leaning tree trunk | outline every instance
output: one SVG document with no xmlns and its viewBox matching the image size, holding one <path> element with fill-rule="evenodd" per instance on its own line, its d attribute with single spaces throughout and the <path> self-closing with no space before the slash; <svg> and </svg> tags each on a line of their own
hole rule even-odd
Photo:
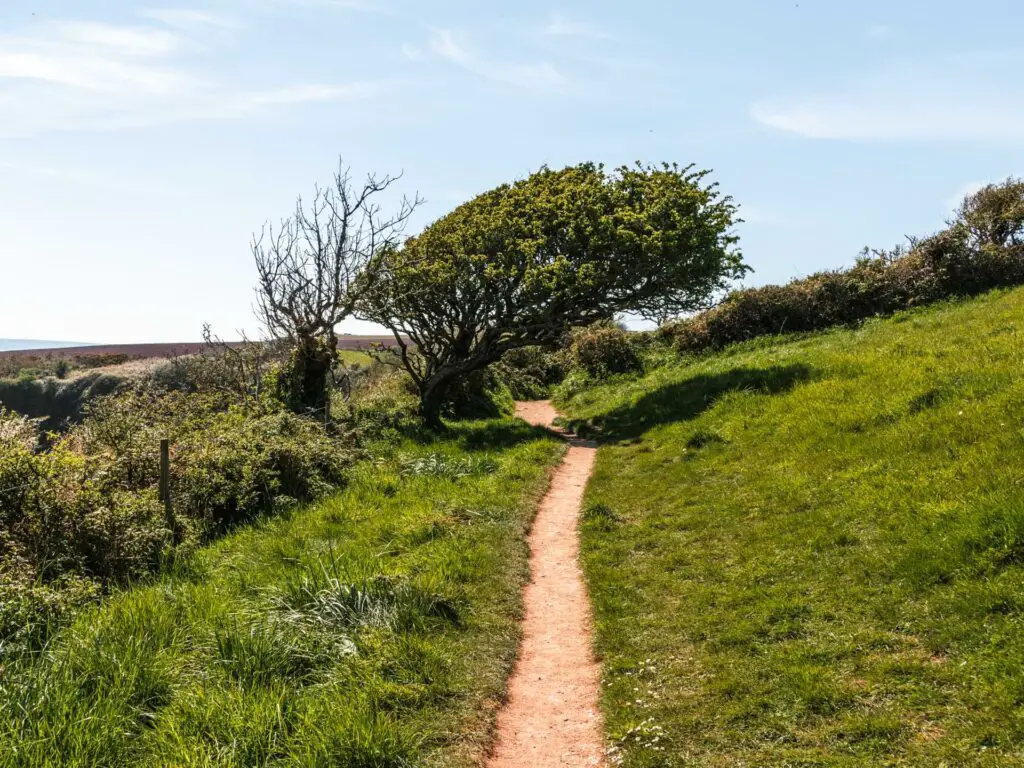
<svg viewBox="0 0 1024 768">
<path fill-rule="evenodd" d="M 441 413 L 446 402 L 450 386 L 459 374 L 455 371 L 442 369 L 436 372 L 420 386 L 420 414 L 427 426 L 434 429 L 443 429 L 444 425 L 441 418 Z"/>
</svg>

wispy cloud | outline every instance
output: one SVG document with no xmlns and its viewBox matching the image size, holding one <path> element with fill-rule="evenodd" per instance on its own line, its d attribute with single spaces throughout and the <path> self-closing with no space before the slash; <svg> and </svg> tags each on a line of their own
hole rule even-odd
<svg viewBox="0 0 1024 768">
<path fill-rule="evenodd" d="M 555 37 L 573 37 L 594 40 L 610 39 L 611 35 L 599 27 L 589 22 L 573 19 L 558 13 L 553 13 L 541 28 L 541 33 L 546 36 Z"/>
<path fill-rule="evenodd" d="M 327 9 L 345 11 L 357 11 L 365 13 L 379 14 L 389 16 L 395 16 L 399 15 L 392 8 L 378 0 L 254 0 L 254 1 L 273 5 L 317 9 Z"/>
<path fill-rule="evenodd" d="M 141 16 L 159 22 L 167 26 L 187 30 L 199 27 L 212 27 L 226 29 L 236 29 L 241 25 L 235 20 L 226 16 L 201 10 L 180 8 L 176 9 L 152 9 L 142 11 Z"/>
<path fill-rule="evenodd" d="M 549 90 L 561 88 L 567 83 L 566 79 L 554 65 L 547 61 L 532 63 L 513 63 L 497 61 L 480 56 L 458 41 L 451 30 L 443 29 L 432 29 L 429 47 L 433 53 L 475 74 L 491 80 L 522 88 L 533 90 Z"/>
<path fill-rule="evenodd" d="M 759 101 L 752 106 L 752 116 L 764 125 L 810 138 L 867 141 L 930 140 L 972 141 L 1019 141 L 1024 139 L 1024 83 L 1010 73 L 1020 70 L 1007 66 L 1007 53 L 998 57 L 986 56 L 957 57 L 927 66 L 907 66 L 882 72 L 823 91 Z M 1014 53 L 1008 57 L 1019 65 L 1022 57 Z"/>
<path fill-rule="evenodd" d="M 890 26 L 886 24 L 875 24 L 870 26 L 865 30 L 865 34 L 868 38 L 876 40 L 886 40 L 895 37 L 895 30 Z"/>
<path fill-rule="evenodd" d="M 65 21 L 42 25 L 30 36 L 0 36 L 0 135 L 29 135 L 50 130 L 92 129 L 143 125 L 169 121 L 234 117 L 276 105 L 345 100 L 358 97 L 370 91 L 371 85 L 303 83 L 272 87 L 242 86 L 223 83 L 191 68 L 189 56 L 197 48 L 183 29 L 172 31 L 164 27 L 135 26 Z"/>
</svg>

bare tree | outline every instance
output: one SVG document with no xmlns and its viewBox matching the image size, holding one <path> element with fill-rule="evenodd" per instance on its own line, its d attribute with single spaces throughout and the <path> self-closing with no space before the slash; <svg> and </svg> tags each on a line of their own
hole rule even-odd
<svg viewBox="0 0 1024 768">
<path fill-rule="evenodd" d="M 368 176 L 360 188 L 352 183 L 349 169 L 340 165 L 331 187 L 317 188 L 309 205 L 299 197 L 293 215 L 276 226 L 266 224 L 251 244 L 259 278 L 257 289 L 259 318 L 272 338 L 287 340 L 293 350 L 286 371 L 287 400 L 294 411 L 329 413 L 331 372 L 337 361 L 336 326 L 352 314 L 364 286 L 372 283 L 382 254 L 398 246 L 409 217 L 422 202 L 418 195 L 411 199 L 403 196 L 392 214 L 383 214 L 379 199 L 401 176 Z"/>
</svg>

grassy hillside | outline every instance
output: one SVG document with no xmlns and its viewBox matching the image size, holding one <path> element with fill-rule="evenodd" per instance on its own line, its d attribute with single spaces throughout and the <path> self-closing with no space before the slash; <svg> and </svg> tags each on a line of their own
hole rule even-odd
<svg viewBox="0 0 1024 768">
<path fill-rule="evenodd" d="M 716 356 L 656 369 L 642 378 L 608 383 L 562 404 L 571 416 L 597 425 L 605 439 L 588 493 L 584 529 L 584 564 L 596 612 L 597 641 L 604 661 L 603 705 L 610 737 L 624 766 L 1024 765 L 1024 356 L 1024 291 L 1016 289 L 797 340 L 766 340 L 734 347 Z"/>
<path fill-rule="evenodd" d="M 358 466 L 349 489 L 331 500 L 240 531 L 195 554 L 186 566 L 150 585 L 128 590 L 85 612 L 37 657 L 0 657 L 0 766 L 346 766 L 372 768 L 413 765 L 467 766 L 488 740 L 492 717 L 516 651 L 521 586 L 526 575 L 525 529 L 562 445 L 543 432 L 509 419 L 457 424 L 443 440 L 404 446 Z"/>
</svg>

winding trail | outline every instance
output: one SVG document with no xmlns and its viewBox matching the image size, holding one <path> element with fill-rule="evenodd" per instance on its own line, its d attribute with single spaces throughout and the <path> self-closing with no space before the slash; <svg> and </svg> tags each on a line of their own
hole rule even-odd
<svg viewBox="0 0 1024 768">
<path fill-rule="evenodd" d="M 524 590 L 523 639 L 518 662 L 509 681 L 508 700 L 497 715 L 497 741 L 487 768 L 567 768 L 604 766 L 599 704 L 599 667 L 593 656 L 589 604 L 579 564 L 578 523 L 583 492 L 594 463 L 596 445 L 567 435 L 570 447 L 563 462 L 554 473 L 549 490 L 541 502 L 529 537 L 531 580 Z M 551 428 L 557 413 L 548 401 L 517 402 L 516 415 L 533 424 Z"/>
</svg>

